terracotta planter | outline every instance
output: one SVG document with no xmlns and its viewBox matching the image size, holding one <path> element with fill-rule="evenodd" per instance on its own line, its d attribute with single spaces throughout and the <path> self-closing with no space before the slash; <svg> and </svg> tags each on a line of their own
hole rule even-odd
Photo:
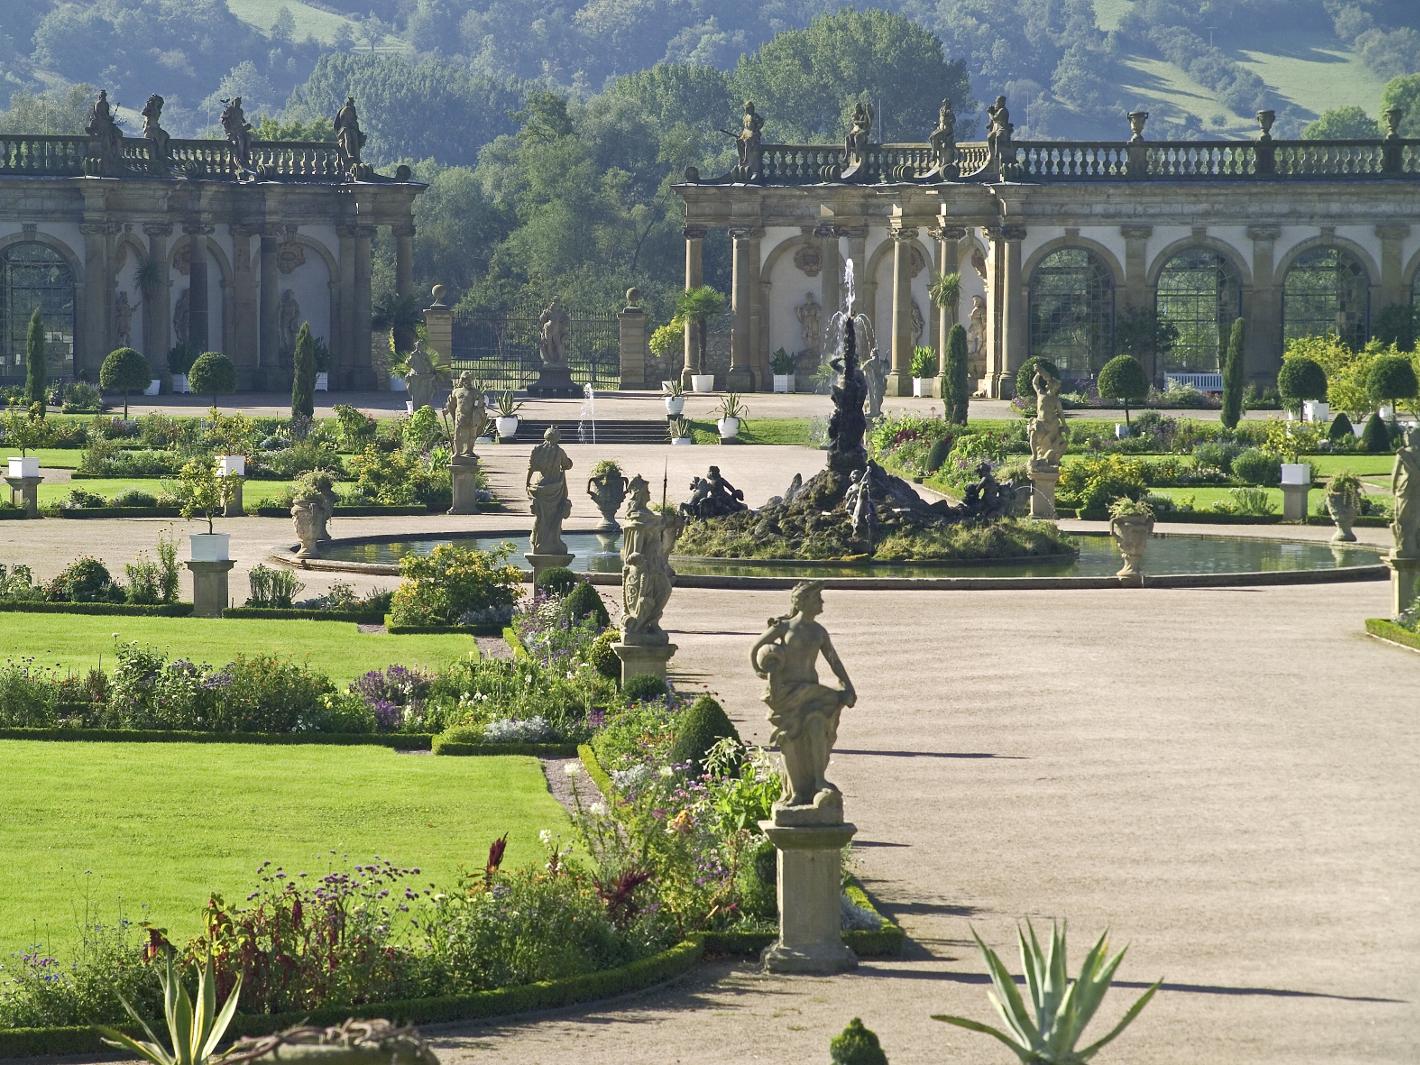
<svg viewBox="0 0 1420 1065">
<path fill-rule="evenodd" d="M 1336 527 L 1336 531 L 1332 538 L 1333 542 L 1351 543 L 1357 539 L 1352 529 L 1357 513 L 1357 508 L 1348 495 L 1327 493 L 1326 498 L 1327 509 Z"/>
<path fill-rule="evenodd" d="M 1141 515 L 1127 515 L 1111 519 L 1109 529 L 1125 561 L 1117 576 L 1124 578 L 1142 578 L 1140 566 L 1154 528 L 1154 518 Z"/>
</svg>

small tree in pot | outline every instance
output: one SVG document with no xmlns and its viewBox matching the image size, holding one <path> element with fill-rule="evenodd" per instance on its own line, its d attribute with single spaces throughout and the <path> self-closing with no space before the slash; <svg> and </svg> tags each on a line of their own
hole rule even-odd
<svg viewBox="0 0 1420 1065">
<path fill-rule="evenodd" d="M 1368 397 L 1378 406 L 1388 404 L 1394 405 L 1401 401 L 1414 402 L 1420 387 L 1413 365 L 1409 359 L 1399 355 L 1385 355 L 1376 359 L 1369 371 L 1366 382 Z"/>
<path fill-rule="evenodd" d="M 1307 357 L 1293 357 L 1285 360 L 1278 374 L 1278 390 L 1285 407 L 1294 413 L 1299 412 L 1304 402 L 1326 400 L 1328 384 L 1325 372 L 1319 363 Z"/>
<path fill-rule="evenodd" d="M 219 394 L 230 394 L 236 390 L 236 377 L 235 368 L 229 358 L 223 353 L 208 351 L 197 358 L 190 369 L 189 378 L 190 388 L 198 394 L 206 393 L 212 396 L 212 409 L 214 418 L 217 410 L 217 398 Z"/>
<path fill-rule="evenodd" d="M 703 285 L 683 292 L 677 300 L 676 317 L 693 325 L 696 339 L 696 362 L 693 373 L 704 373 L 708 335 L 708 322 L 723 311 L 727 302 L 725 296 L 711 286 Z"/>
<path fill-rule="evenodd" d="M 141 353 L 130 347 L 121 347 L 110 352 L 101 365 L 99 377 L 100 387 L 105 391 L 122 393 L 125 420 L 129 411 L 128 398 L 131 391 L 141 392 L 149 387 L 152 378 L 148 361 Z"/>
</svg>

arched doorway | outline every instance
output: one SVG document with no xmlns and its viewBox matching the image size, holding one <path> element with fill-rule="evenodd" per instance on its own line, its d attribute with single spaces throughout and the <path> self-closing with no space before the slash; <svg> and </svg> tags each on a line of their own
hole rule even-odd
<svg viewBox="0 0 1420 1065">
<path fill-rule="evenodd" d="M 1335 332 L 1347 346 L 1358 349 L 1367 341 L 1369 324 L 1369 279 L 1365 267 L 1354 255 L 1342 248 L 1323 244 L 1305 251 L 1294 260 L 1286 274 L 1283 286 L 1283 341 Z"/>
<path fill-rule="evenodd" d="M 1241 312 L 1241 286 L 1235 268 L 1223 254 L 1206 247 L 1185 248 L 1170 258 L 1161 269 L 1156 286 L 1156 313 L 1159 320 L 1174 327 L 1178 336 L 1163 366 L 1168 372 L 1211 373 L 1219 371 L 1221 354 L 1226 344 L 1231 323 Z"/>
<path fill-rule="evenodd" d="M 1109 267 L 1096 255 L 1085 248 L 1061 248 L 1045 256 L 1032 271 L 1029 281 L 1029 319 L 1030 355 L 1048 359 L 1058 366 L 1065 377 L 1077 379 L 1089 377 L 1111 357 L 1114 331 L 1114 283 Z"/>
<path fill-rule="evenodd" d="M 37 241 L 21 241 L 0 251 L 0 342 L 3 346 L 4 368 L 0 375 L 9 379 L 22 378 L 26 375 L 25 355 L 28 325 L 34 310 L 39 308 L 44 326 L 50 374 L 70 374 L 73 368 L 75 311 L 74 278 L 62 255 L 54 249 Z"/>
</svg>

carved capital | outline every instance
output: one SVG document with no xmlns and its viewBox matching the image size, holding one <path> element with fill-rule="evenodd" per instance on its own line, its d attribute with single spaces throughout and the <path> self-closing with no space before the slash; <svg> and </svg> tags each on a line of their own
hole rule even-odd
<svg viewBox="0 0 1420 1065">
<path fill-rule="evenodd" d="M 80 232 L 85 236 L 99 236 L 106 235 L 108 231 L 108 223 L 102 222 L 84 222 L 79 225 Z"/>
<path fill-rule="evenodd" d="M 746 226 L 744 227 L 731 227 L 729 231 L 731 236 L 735 242 L 758 240 L 764 236 L 764 229 L 760 227 Z"/>
<path fill-rule="evenodd" d="M 683 237 L 687 240 L 703 240 L 707 234 L 707 227 L 699 226 L 685 226 L 682 230 Z"/>
<path fill-rule="evenodd" d="M 918 235 L 918 229 L 914 226 L 894 226 L 889 229 L 888 234 L 891 240 L 902 242 L 915 240 Z"/>
<path fill-rule="evenodd" d="M 928 233 L 936 239 L 951 242 L 959 242 L 965 238 L 967 234 L 966 228 L 959 226 L 948 226 L 944 225 L 932 228 Z"/>
<path fill-rule="evenodd" d="M 1153 234 L 1153 226 L 1146 224 L 1122 224 L 1120 228 L 1120 235 L 1127 240 L 1146 240 Z"/>
<path fill-rule="evenodd" d="M 1411 234 L 1411 226 L 1405 223 L 1383 223 L 1375 226 L 1375 235 L 1382 240 L 1402 240 Z"/>
<path fill-rule="evenodd" d="M 353 239 L 357 234 L 357 225 L 343 223 L 336 226 L 336 230 L 339 237 L 349 239 Z"/>
<path fill-rule="evenodd" d="M 215 230 L 214 226 L 201 223 L 184 223 L 182 226 L 183 233 L 190 236 L 204 236 L 212 234 Z"/>
<path fill-rule="evenodd" d="M 165 237 L 170 236 L 173 231 L 173 224 L 164 222 L 166 223 L 149 223 L 143 225 L 143 232 L 151 238 Z"/>
<path fill-rule="evenodd" d="M 372 225 L 358 225 L 354 227 L 356 239 L 368 241 L 374 237 L 376 232 L 376 227 Z"/>
<path fill-rule="evenodd" d="M 235 223 L 230 226 L 230 231 L 234 237 L 249 239 L 253 237 L 261 235 L 262 228 L 260 225 L 248 223 Z"/>
<path fill-rule="evenodd" d="M 831 239 L 836 240 L 842 235 L 842 230 L 836 224 L 821 224 L 814 227 L 812 232 L 815 237 L 826 240 Z"/>
<path fill-rule="evenodd" d="M 1255 242 L 1270 242 L 1275 241 L 1281 236 L 1281 227 L 1276 225 L 1253 225 L 1247 227 L 1247 236 Z"/>
</svg>

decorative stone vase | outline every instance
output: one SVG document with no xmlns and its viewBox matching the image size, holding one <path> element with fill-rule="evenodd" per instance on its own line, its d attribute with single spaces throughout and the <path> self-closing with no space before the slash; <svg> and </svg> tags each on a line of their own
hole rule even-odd
<svg viewBox="0 0 1420 1065">
<path fill-rule="evenodd" d="M 144 389 L 143 395 L 148 396 L 156 396 L 160 394 L 162 382 L 161 378 L 151 378 L 148 388 Z"/>
<path fill-rule="evenodd" d="M 1336 531 L 1332 538 L 1333 542 L 1349 543 L 1355 542 L 1357 538 L 1352 530 L 1357 514 L 1357 508 L 1349 495 L 1343 493 L 1328 493 L 1325 498 L 1328 512 L 1336 526 Z"/>
<path fill-rule="evenodd" d="M 499 440 L 511 440 L 515 438 L 518 430 L 520 420 L 518 416 L 500 416 L 495 419 L 495 424 Z"/>
<path fill-rule="evenodd" d="M 190 388 L 187 374 L 174 373 L 170 375 L 170 390 L 172 394 L 190 394 Z"/>
<path fill-rule="evenodd" d="M 229 546 L 230 534 L 224 533 L 202 533 L 190 535 L 191 560 L 197 562 L 205 562 L 226 561 L 230 559 L 230 550 Z"/>
<path fill-rule="evenodd" d="M 300 546 L 295 557 L 302 558 L 312 558 L 317 552 L 317 545 L 321 538 L 322 524 L 314 504 L 308 499 L 299 499 L 291 506 L 290 511 Z"/>
<path fill-rule="evenodd" d="M 1310 463 L 1282 463 L 1281 468 L 1281 484 L 1286 485 L 1310 485 L 1312 480 Z"/>
<path fill-rule="evenodd" d="M 729 417 L 718 419 L 717 425 L 721 439 L 724 440 L 737 439 L 740 425 L 740 419 L 736 417 Z"/>
<path fill-rule="evenodd" d="M 794 388 L 794 374 L 781 374 L 773 373 L 772 392 L 777 393 L 786 394 L 792 392 Z"/>
<path fill-rule="evenodd" d="M 318 371 L 315 375 L 314 391 L 322 392 L 329 391 L 329 373 L 325 371 Z"/>
<path fill-rule="evenodd" d="M 40 476 L 39 471 L 39 461 L 37 456 L 26 456 L 24 457 L 9 457 L 8 462 L 8 476 L 16 479 Z"/>
<path fill-rule="evenodd" d="M 692 391 L 696 393 L 709 393 L 714 391 L 714 374 L 707 374 L 697 373 L 691 375 Z"/>
<path fill-rule="evenodd" d="M 602 522 L 595 530 L 599 535 L 614 536 L 622 530 L 615 516 L 625 498 L 629 482 L 625 475 L 619 471 L 610 471 L 604 474 L 590 478 L 587 483 L 587 491 L 602 516 Z"/>
<path fill-rule="evenodd" d="M 684 410 L 685 402 L 684 395 L 678 396 L 668 396 L 664 397 L 665 408 L 668 416 L 673 417 L 681 416 Z"/>
<path fill-rule="evenodd" d="M 245 457 L 241 455 L 219 455 L 217 459 L 217 476 L 245 476 Z"/>
<path fill-rule="evenodd" d="M 1125 562 L 1116 575 L 1121 578 L 1142 579 L 1140 565 L 1154 528 L 1154 518 L 1142 515 L 1127 515 L 1111 519 L 1109 528 Z"/>
</svg>

